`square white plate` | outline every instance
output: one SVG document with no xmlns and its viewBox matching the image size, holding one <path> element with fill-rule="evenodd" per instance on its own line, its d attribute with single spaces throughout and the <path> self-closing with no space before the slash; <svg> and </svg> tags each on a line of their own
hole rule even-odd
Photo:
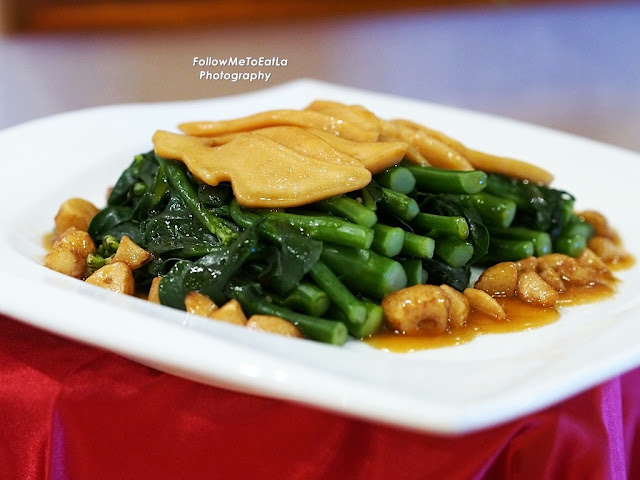
<svg viewBox="0 0 640 480">
<path fill-rule="evenodd" d="M 151 150 L 151 136 L 156 129 L 176 130 L 177 123 L 194 120 L 231 118 L 270 109 L 302 107 L 319 98 L 362 104 L 384 118 L 408 118 L 445 132 L 474 148 L 527 160 L 551 170 L 557 177 L 553 185 L 577 195 L 577 209 L 598 208 L 617 227 L 630 253 L 639 257 L 640 234 L 634 198 L 640 173 L 639 154 L 542 128 L 471 112 L 307 80 L 302 80 L 250 94 L 192 102 L 112 106 L 68 113 L 34 121 L 0 132 L 0 149 L 5 181 L 0 194 L 0 310 L 25 322 L 83 342 L 98 345 L 148 365 L 201 382 L 245 392 L 296 401 L 358 417 L 424 431 L 459 434 L 505 422 L 557 402 L 640 364 L 640 298 L 635 290 L 640 284 L 640 268 L 636 266 L 619 274 L 623 281 L 615 297 L 603 302 L 564 309 L 559 322 L 528 332 L 484 336 L 462 346 L 397 355 L 353 341 L 341 348 L 265 334 L 202 319 L 137 299 L 113 294 L 41 267 L 43 234 L 51 230 L 56 209 L 66 199 L 77 195 L 104 206 L 106 188 L 113 184 L 135 154 Z"/>
</svg>

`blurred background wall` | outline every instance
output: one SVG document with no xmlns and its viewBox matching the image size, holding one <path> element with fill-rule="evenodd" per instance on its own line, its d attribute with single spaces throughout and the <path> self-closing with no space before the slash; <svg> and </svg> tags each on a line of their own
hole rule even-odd
<svg viewBox="0 0 640 480">
<path fill-rule="evenodd" d="M 341 2 L 329 0 L 317 3 L 282 1 L 148 2 L 27 0 L 23 2 L 0 0 L 0 19 L 4 33 L 0 38 L 0 129 L 52 113 L 113 103 L 163 101 L 215 97 L 268 87 L 303 76 L 506 116 L 575 133 L 640 151 L 640 56 L 640 1 L 471 1 Z M 193 57 L 277 57 L 287 60 L 287 66 L 270 68 L 271 76 L 267 82 L 201 80 Z"/>
</svg>

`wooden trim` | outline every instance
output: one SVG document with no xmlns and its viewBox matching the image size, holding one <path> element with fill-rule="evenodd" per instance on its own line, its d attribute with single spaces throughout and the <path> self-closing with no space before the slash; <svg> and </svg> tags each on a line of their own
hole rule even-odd
<svg viewBox="0 0 640 480">
<path fill-rule="evenodd" d="M 383 2 L 374 0 L 369 2 L 355 1 L 324 1 L 315 3 L 312 9 L 306 2 L 281 0 L 264 2 L 244 0 L 229 2 L 178 2 L 172 3 L 151 1 L 142 3 L 128 4 L 109 2 L 87 5 L 73 5 L 43 6 L 23 16 L 24 27 L 28 30 L 74 30 L 116 28 L 141 28 L 171 26 L 217 25 L 235 22 L 254 22 L 260 20 L 274 21 L 281 19 L 307 18 L 318 16 L 342 15 L 356 12 L 364 8 L 368 11 L 376 11 L 398 9 L 398 4 L 407 4 L 403 8 L 424 6 L 424 1 Z M 468 0 L 476 4 L 484 0 Z"/>
<path fill-rule="evenodd" d="M 326 0 L 314 3 L 311 7 L 308 2 L 292 0 L 279 0 L 263 1 L 255 0 L 170 2 L 157 0 L 129 3 L 112 0 L 88 4 L 57 4 L 48 2 L 30 7 L 28 1 L 23 2 L 18 19 L 20 30 L 30 32 L 53 31 L 71 31 L 171 27 L 187 27 L 207 25 L 226 25 L 230 24 L 317 18 L 349 15 L 359 13 L 373 13 L 422 9 L 438 9 L 456 7 L 486 7 L 517 6 L 527 4 L 587 3 L 589 0 L 566 0 L 559 2 L 555 0 L 401 0 L 393 2 L 388 0 Z"/>
<path fill-rule="evenodd" d="M 18 15 L 17 14 L 18 9 L 16 5 L 16 1 L 12 0 L 0 0 L 0 34 L 9 33 L 15 32 L 19 27 Z"/>
</svg>

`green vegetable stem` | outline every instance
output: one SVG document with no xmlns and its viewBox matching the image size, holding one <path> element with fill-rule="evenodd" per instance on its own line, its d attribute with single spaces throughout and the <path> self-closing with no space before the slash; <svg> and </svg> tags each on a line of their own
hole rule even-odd
<svg viewBox="0 0 640 480">
<path fill-rule="evenodd" d="M 315 263 L 310 272 L 311 277 L 321 289 L 325 291 L 328 296 L 334 304 L 352 324 L 360 324 L 366 319 L 366 310 L 359 300 L 355 296 L 342 282 L 334 273 L 330 268 L 321 261 Z"/>
<path fill-rule="evenodd" d="M 170 184 L 178 193 L 187 206 L 191 209 L 196 217 L 206 226 L 208 230 L 218 238 L 223 245 L 226 245 L 233 241 L 237 236 L 221 219 L 206 209 L 199 199 L 196 190 L 188 178 L 183 168 L 182 169 L 176 161 L 162 159 L 157 157 L 160 164 L 164 166 Z"/>
<path fill-rule="evenodd" d="M 577 257 L 587 248 L 587 238 L 582 235 L 569 235 L 561 234 L 554 242 L 554 252 L 561 253 L 573 257 Z"/>
<path fill-rule="evenodd" d="M 312 205 L 322 211 L 328 212 L 357 224 L 367 227 L 372 227 L 377 221 L 377 216 L 374 211 L 355 200 L 346 196 L 339 196 L 318 202 Z"/>
<path fill-rule="evenodd" d="M 412 192 L 416 185 L 416 179 L 411 169 L 403 166 L 393 166 L 374 176 L 375 181 L 381 186 L 401 193 L 408 194 Z"/>
<path fill-rule="evenodd" d="M 400 220 L 407 222 L 413 219 L 421 211 L 415 199 L 403 193 L 383 187 L 380 190 L 382 194 L 380 201 L 378 202 L 378 206 L 387 213 L 396 217 Z"/>
<path fill-rule="evenodd" d="M 261 292 L 258 285 L 249 283 L 232 282 L 229 289 L 229 295 L 239 301 L 248 315 L 257 314 L 278 316 L 290 322 L 298 327 L 306 337 L 318 341 L 335 345 L 343 345 L 348 337 L 348 331 L 346 325 L 342 322 L 309 316 L 269 302 Z"/>
<path fill-rule="evenodd" d="M 415 183 L 418 189 L 424 191 L 434 193 L 469 194 L 475 194 L 481 191 L 486 187 L 487 181 L 487 174 L 479 170 L 467 171 L 458 171 L 418 165 L 405 165 L 415 179 Z"/>
<path fill-rule="evenodd" d="M 534 254 L 537 256 L 541 256 L 546 255 L 552 252 L 553 248 L 552 242 L 549 233 L 530 229 L 523 227 L 510 227 L 508 228 L 490 228 L 490 233 L 494 238 L 508 240 L 523 240 L 532 242 L 534 246 Z"/>
<path fill-rule="evenodd" d="M 268 219 L 278 220 L 288 224 L 314 239 L 324 241 L 350 246 L 356 248 L 369 248 L 373 242 L 374 236 L 374 231 L 370 228 L 350 222 L 341 218 L 330 216 L 321 216 L 301 215 L 289 213 L 265 211 L 257 214 L 262 215 Z"/>
<path fill-rule="evenodd" d="M 433 238 L 416 234 L 411 232 L 405 231 L 404 234 L 404 239 L 401 251 L 401 255 L 415 257 L 420 259 L 433 257 L 435 248 L 435 242 Z"/>
<path fill-rule="evenodd" d="M 325 291 L 313 284 L 308 282 L 303 282 L 298 285 L 287 295 L 283 298 L 276 298 L 274 302 L 280 304 L 295 311 L 299 311 L 308 315 L 317 317 L 321 317 L 326 313 L 329 308 L 331 301 Z"/>
<path fill-rule="evenodd" d="M 404 288 L 407 284 L 407 276 L 401 264 L 394 260 L 369 250 L 352 248 L 339 245 L 325 244 L 321 256 L 323 262 L 342 279 L 344 283 L 354 290 L 370 297 L 380 299 L 392 292 Z"/>
<path fill-rule="evenodd" d="M 467 264 L 472 258 L 474 251 L 473 245 L 470 243 L 455 237 L 445 237 L 437 239 L 435 246 L 435 254 L 449 265 L 453 267 L 461 267 Z"/>
<path fill-rule="evenodd" d="M 402 228 L 398 227 L 394 227 L 382 224 L 377 224 L 373 226 L 374 235 L 371 249 L 380 254 L 389 257 L 393 257 L 399 254 L 403 249 L 406 232 Z"/>
<path fill-rule="evenodd" d="M 489 245 L 488 258 L 492 264 L 504 261 L 518 261 L 533 256 L 535 251 L 534 242 L 527 240 L 522 240 L 506 239 L 491 237 Z"/>
<path fill-rule="evenodd" d="M 402 259 L 398 261 L 403 267 L 407 276 L 407 286 L 409 286 L 426 283 L 428 274 L 423 268 L 422 261 L 418 259 Z"/>
<path fill-rule="evenodd" d="M 350 335 L 359 339 L 363 339 L 371 336 L 382 328 L 384 321 L 384 313 L 382 308 L 379 304 L 364 300 L 362 302 L 366 310 L 365 320 L 360 323 L 354 323 L 346 317 L 342 311 L 332 308 L 328 312 L 331 317 L 341 321 L 346 327 Z"/>
<path fill-rule="evenodd" d="M 515 217 L 517 205 L 513 201 L 495 196 L 485 192 L 481 192 L 473 195 L 462 195 L 452 198 L 463 206 L 475 208 L 486 225 L 502 228 L 510 227 Z"/>
<path fill-rule="evenodd" d="M 449 216 L 426 213 L 419 213 L 414 219 L 411 224 L 417 230 L 428 235 L 437 236 L 453 236 L 463 240 L 469 236 L 469 226 L 465 218 L 461 216 Z"/>
</svg>

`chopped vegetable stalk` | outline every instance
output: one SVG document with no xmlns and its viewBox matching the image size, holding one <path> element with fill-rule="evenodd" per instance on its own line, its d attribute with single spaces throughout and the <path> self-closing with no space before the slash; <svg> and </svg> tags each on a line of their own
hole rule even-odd
<svg viewBox="0 0 640 480">
<path fill-rule="evenodd" d="M 394 216 L 403 221 L 410 221 L 421 211 L 416 201 L 412 198 L 400 192 L 383 187 L 381 189 L 382 197 L 379 203 L 379 207 L 389 214 Z"/>
<path fill-rule="evenodd" d="M 406 286 L 407 280 L 405 271 L 398 262 L 387 257 L 378 254 L 370 250 L 358 249 L 337 245 L 325 244 L 321 257 L 324 262 L 352 289 L 379 300 L 390 293 Z"/>
<path fill-rule="evenodd" d="M 587 222 L 583 219 L 572 213 L 566 223 L 553 243 L 553 250 L 558 253 L 562 253 L 574 257 L 579 256 L 586 248 L 589 240 L 595 236 L 595 229 L 593 225 Z"/>
<path fill-rule="evenodd" d="M 315 239 L 325 241 L 332 241 L 336 243 L 343 244 L 357 248 L 370 248 L 374 234 L 370 228 L 355 224 L 342 219 L 330 216 L 310 215 L 304 215 L 270 211 L 266 210 L 256 210 L 252 211 L 245 209 L 233 200 L 230 207 L 230 214 L 234 221 L 245 228 L 263 219 L 259 227 L 262 233 L 277 242 L 278 233 L 273 222 L 281 222 L 288 225 L 301 232 L 306 234 Z"/>
<path fill-rule="evenodd" d="M 566 225 L 562 230 L 561 234 L 568 237 L 575 236 L 581 236 L 588 240 L 592 238 L 595 234 L 595 230 L 594 226 L 583 219 L 575 215 L 572 215 Z"/>
<path fill-rule="evenodd" d="M 449 235 L 454 236 L 463 240 L 469 236 L 469 226 L 464 217 L 458 216 L 450 216 L 438 215 L 427 213 L 419 213 L 414 219 L 411 224 L 419 231 L 431 236 L 445 236 Z"/>
<path fill-rule="evenodd" d="M 288 295 L 281 299 L 277 299 L 275 303 L 279 303 L 285 307 L 290 308 L 295 311 L 299 311 L 308 315 L 319 317 L 323 316 L 327 311 L 331 302 L 327 293 L 318 287 L 308 282 L 302 282 Z"/>
<path fill-rule="evenodd" d="M 461 267 L 467 264 L 472 258 L 474 251 L 473 245 L 470 243 L 455 237 L 444 237 L 437 239 L 435 246 L 435 254 L 443 260 L 449 265 L 453 267 Z"/>
<path fill-rule="evenodd" d="M 507 228 L 490 228 L 490 234 L 494 237 L 507 240 L 522 240 L 531 241 L 534 245 L 534 254 L 537 256 L 541 256 L 546 255 L 552 252 L 552 244 L 551 239 L 548 233 L 530 229 L 523 227 L 511 227 Z"/>
<path fill-rule="evenodd" d="M 587 246 L 587 237 L 580 235 L 568 235 L 562 234 L 554 241 L 554 252 L 564 254 L 573 257 L 577 257 L 584 251 Z"/>
<path fill-rule="evenodd" d="M 422 261 L 417 259 L 407 259 L 399 261 L 403 267 L 407 276 L 407 286 L 410 286 L 418 284 L 426 283 L 427 278 L 426 272 L 423 268 Z"/>
<path fill-rule="evenodd" d="M 400 253 L 404 244 L 405 232 L 402 228 L 389 226 L 382 224 L 377 224 L 373 226 L 374 236 L 373 241 L 371 245 L 371 249 L 380 254 L 389 257 L 394 257 Z"/>
<path fill-rule="evenodd" d="M 378 174 L 374 177 L 376 182 L 381 186 L 401 193 L 408 194 L 412 192 L 416 185 L 416 180 L 410 168 L 406 168 L 403 166 L 394 166 Z"/>
<path fill-rule="evenodd" d="M 415 165 L 404 165 L 414 177 L 417 188 L 423 191 L 438 193 L 465 194 L 475 194 L 481 191 L 486 187 L 487 179 L 487 174 L 479 170 L 462 171 Z"/>
<path fill-rule="evenodd" d="M 350 246 L 356 248 L 369 248 L 374 238 L 374 232 L 370 228 L 350 222 L 340 218 L 329 216 L 321 216 L 301 215 L 289 213 L 265 211 L 257 211 L 258 215 L 263 215 L 267 218 L 282 221 L 299 230 L 313 239 L 335 243 Z"/>
<path fill-rule="evenodd" d="M 361 301 L 366 310 L 366 319 L 361 323 L 355 323 L 351 321 L 339 310 L 330 310 L 330 314 L 343 323 L 344 323 L 348 330 L 349 334 L 358 339 L 363 339 L 371 336 L 382 328 L 384 321 L 384 313 L 382 307 L 378 304 L 367 301 Z"/>
<path fill-rule="evenodd" d="M 348 330 L 344 323 L 311 316 L 295 312 L 285 307 L 275 305 L 267 301 L 259 292 L 258 287 L 254 284 L 233 284 L 229 291 L 229 295 L 239 301 L 248 315 L 260 314 L 280 317 L 292 323 L 300 329 L 305 336 L 311 339 L 322 342 L 337 345 L 343 345 L 346 341 L 348 337 Z"/>
<path fill-rule="evenodd" d="M 374 196 L 369 188 L 366 188 L 361 190 L 362 205 L 368 209 L 375 213 L 377 209 L 377 198 Z M 376 219 L 377 221 L 377 216 Z"/>
<path fill-rule="evenodd" d="M 513 201 L 495 196 L 485 192 L 481 192 L 473 195 L 461 195 L 454 198 L 463 205 L 475 208 L 486 225 L 504 228 L 509 227 L 512 223 L 515 217 L 517 207 Z"/>
<path fill-rule="evenodd" d="M 369 208 L 349 197 L 343 196 L 331 198 L 311 205 L 323 211 L 329 212 L 357 224 L 367 227 L 372 227 L 377 221 L 377 215 Z"/>
<path fill-rule="evenodd" d="M 492 263 L 495 263 L 503 261 L 515 261 L 524 259 L 533 256 L 535 252 L 535 248 L 532 241 L 522 240 L 508 240 L 492 237 L 489 246 L 488 257 Z"/>
<path fill-rule="evenodd" d="M 401 252 L 402 255 L 417 257 L 421 259 L 426 258 L 432 258 L 434 253 L 435 246 L 435 242 L 432 238 L 405 231 L 404 236 L 404 240 Z"/>
<path fill-rule="evenodd" d="M 329 267 L 319 260 L 311 269 L 310 274 L 313 279 L 320 288 L 324 290 L 336 307 L 341 310 L 351 323 L 357 324 L 365 321 L 366 313 L 365 309 L 359 301 L 334 273 Z"/>
</svg>

